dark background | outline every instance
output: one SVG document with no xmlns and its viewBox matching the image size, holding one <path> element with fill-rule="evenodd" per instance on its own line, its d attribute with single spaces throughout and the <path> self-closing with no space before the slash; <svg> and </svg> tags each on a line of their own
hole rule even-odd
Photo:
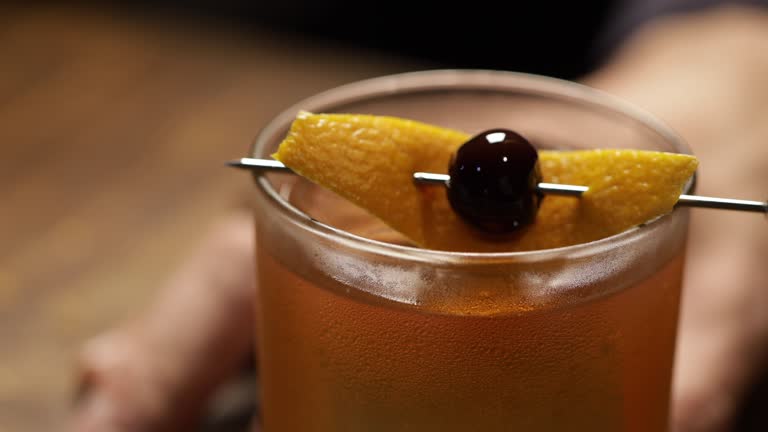
<svg viewBox="0 0 768 432">
<path fill-rule="evenodd" d="M 379 52 L 422 59 L 446 67 L 503 69 L 543 74 L 565 78 L 575 78 L 587 72 L 597 64 L 607 51 L 606 22 L 618 13 L 619 2 L 608 0 L 570 1 L 539 0 L 535 1 L 494 0 L 436 1 L 397 0 L 381 1 L 324 0 L 310 1 L 190 1 L 136 1 L 130 5 L 112 4 L 127 11 L 166 16 L 170 18 L 202 21 L 215 26 L 234 26 L 247 31 L 265 28 L 296 36 L 324 39 Z M 594 47 L 597 40 L 601 48 Z"/>
</svg>

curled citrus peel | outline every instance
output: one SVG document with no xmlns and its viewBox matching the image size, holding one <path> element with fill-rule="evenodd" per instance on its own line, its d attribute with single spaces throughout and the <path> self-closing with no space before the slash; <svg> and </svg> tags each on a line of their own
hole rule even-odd
<svg viewBox="0 0 768 432">
<path fill-rule="evenodd" d="M 509 236 L 492 238 L 465 223 L 451 210 L 444 188 L 415 185 L 412 176 L 416 171 L 446 173 L 452 154 L 470 137 L 464 133 L 401 118 L 351 114 L 315 114 L 301 112 L 294 121 L 287 136 L 273 156 L 300 175 L 336 193 L 366 210 L 422 247 L 443 250 L 485 252 L 518 251 L 554 248 L 593 241 L 616 234 L 670 212 L 697 166 L 697 159 L 691 155 L 631 150 L 539 151 L 542 178 L 544 182 L 580 185 L 590 188 L 581 198 L 548 196 L 543 201 L 533 224 Z"/>
</svg>

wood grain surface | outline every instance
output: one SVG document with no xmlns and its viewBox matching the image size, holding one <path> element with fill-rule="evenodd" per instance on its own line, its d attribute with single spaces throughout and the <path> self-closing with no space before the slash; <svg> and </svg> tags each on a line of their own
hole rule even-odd
<svg viewBox="0 0 768 432">
<path fill-rule="evenodd" d="M 74 360 L 83 341 L 139 310 L 215 219 L 246 200 L 250 177 L 224 168 L 222 161 L 245 154 L 254 135 L 277 111 L 302 98 L 341 83 L 420 67 L 412 62 L 261 31 L 242 32 L 231 28 L 206 26 L 154 16 L 131 15 L 108 10 L 56 7 L 14 8 L 0 5 L 0 432 L 57 430 L 67 412 L 73 388 Z"/>
</svg>

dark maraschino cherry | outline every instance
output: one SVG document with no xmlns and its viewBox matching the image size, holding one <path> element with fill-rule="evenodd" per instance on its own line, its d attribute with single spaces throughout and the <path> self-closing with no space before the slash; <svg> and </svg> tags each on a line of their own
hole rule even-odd
<svg viewBox="0 0 768 432">
<path fill-rule="evenodd" d="M 508 233 L 533 222 L 542 198 L 536 187 L 541 180 L 536 149 L 522 136 L 512 131 L 504 129 L 492 129 L 480 133 L 462 145 L 452 159 L 449 169 L 450 180 L 447 192 L 451 206 L 464 220 L 483 231 L 496 234 Z"/>
</svg>

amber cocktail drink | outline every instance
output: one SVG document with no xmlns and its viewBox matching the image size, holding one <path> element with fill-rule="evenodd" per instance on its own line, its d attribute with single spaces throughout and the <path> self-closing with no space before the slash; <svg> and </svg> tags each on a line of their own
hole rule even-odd
<svg viewBox="0 0 768 432">
<path fill-rule="evenodd" d="M 602 240 L 555 249 L 513 253 L 472 253 L 433 251 L 415 247 L 354 206 L 299 177 L 272 175 L 257 178 L 257 255 L 258 285 L 257 334 L 263 428 L 266 432 L 297 431 L 662 431 L 667 430 L 670 389 L 688 214 L 680 209 L 642 226 Z M 649 117 L 607 97 L 570 83 L 511 73 L 442 71 L 387 77 L 346 86 L 311 98 L 275 119 L 258 138 L 253 155 L 267 158 L 280 142 L 298 108 L 318 112 L 360 112 L 405 117 L 471 132 L 502 126 L 522 131 L 538 146 L 558 149 L 620 147 L 676 152 L 688 150 L 665 128 Z"/>
</svg>

